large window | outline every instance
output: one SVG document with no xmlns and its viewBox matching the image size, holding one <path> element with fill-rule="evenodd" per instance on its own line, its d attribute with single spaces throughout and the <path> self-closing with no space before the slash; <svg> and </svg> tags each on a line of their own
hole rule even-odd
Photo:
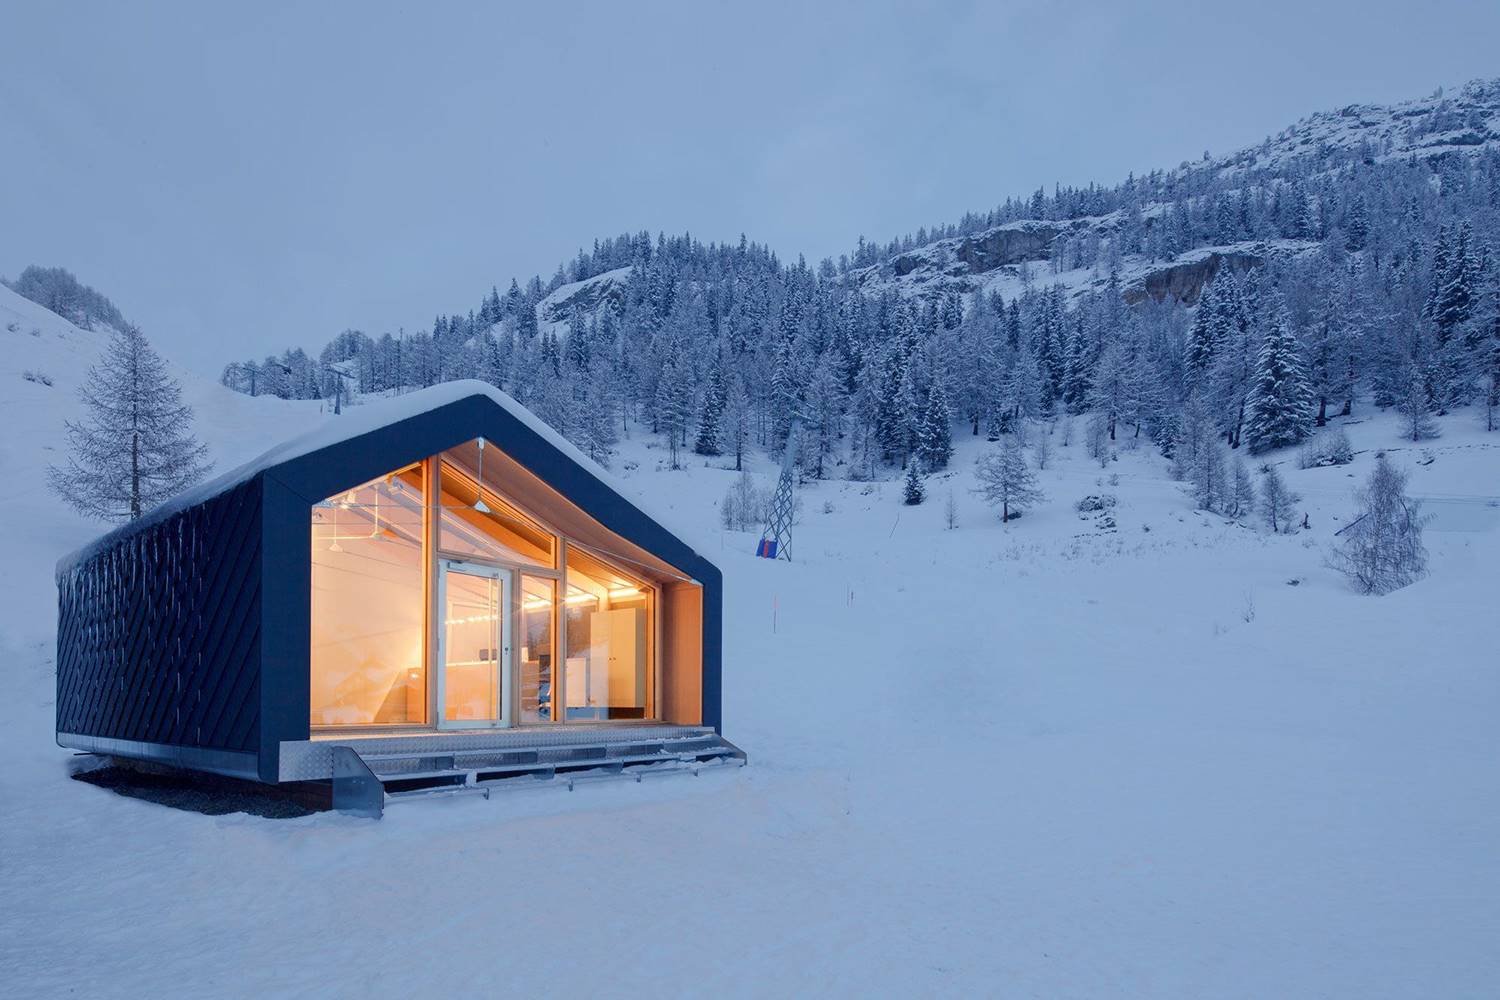
<svg viewBox="0 0 1500 1000">
<path fill-rule="evenodd" d="M 435 726 L 449 728 L 596 720 L 655 719 L 657 592 L 626 560 L 569 540 L 568 522 L 587 538 L 604 534 L 563 501 L 530 493 L 530 503 L 557 504 L 554 514 L 564 518 L 560 533 L 540 524 L 509 497 L 526 496 L 524 470 L 477 439 L 322 501 L 313 507 L 311 529 L 311 724 L 315 727 Z"/>
<path fill-rule="evenodd" d="M 415 464 L 314 505 L 312 519 L 311 723 L 316 726 L 421 723 L 427 722 L 427 681 L 424 658 L 423 467 Z"/>
<path fill-rule="evenodd" d="M 564 611 L 567 658 L 564 668 L 565 719 L 641 719 L 651 717 L 651 664 L 653 651 L 654 593 L 641 581 L 573 546 L 568 549 Z"/>
<path fill-rule="evenodd" d="M 552 579 L 522 574 L 521 579 L 519 661 L 520 723 L 553 722 L 555 684 L 553 671 L 555 659 L 554 619 L 557 582 Z"/>
</svg>

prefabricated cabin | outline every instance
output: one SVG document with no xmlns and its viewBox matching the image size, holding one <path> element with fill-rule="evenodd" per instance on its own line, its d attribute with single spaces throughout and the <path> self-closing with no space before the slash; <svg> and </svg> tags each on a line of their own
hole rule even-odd
<svg viewBox="0 0 1500 1000">
<path fill-rule="evenodd" d="M 472 380 L 363 405 L 122 527 L 58 564 L 57 742 L 66 747 L 270 782 L 330 778 L 335 745 L 389 758 L 403 750 L 536 754 L 537 749 L 721 732 L 722 583 L 719 569 L 624 495 L 600 469 L 507 396 Z"/>
</svg>

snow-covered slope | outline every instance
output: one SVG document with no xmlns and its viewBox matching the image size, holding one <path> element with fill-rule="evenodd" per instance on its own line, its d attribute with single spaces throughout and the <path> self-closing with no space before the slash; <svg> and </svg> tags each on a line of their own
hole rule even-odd
<svg viewBox="0 0 1500 1000">
<path fill-rule="evenodd" d="M 51 495 L 46 485 L 46 467 L 62 461 L 66 452 L 65 421 L 82 417 L 76 391 L 108 342 L 108 330 L 84 330 L 0 285 L 0 472 L 3 476 L 3 503 L 23 530 L 14 531 L 5 548 L 14 565 L 34 566 L 39 559 L 55 562 L 58 556 L 101 532 L 106 526 L 81 518 Z M 320 418 L 321 403 L 247 397 L 176 367 L 172 372 L 183 387 L 183 399 L 194 409 L 196 434 L 207 444 L 218 469 L 243 462 L 276 441 L 304 429 Z M 0 573 L 0 602 L 42 633 L 56 616 L 55 592 L 49 582 L 28 574 Z"/>
<path fill-rule="evenodd" d="M 1437 92 L 1425 98 L 1389 105 L 1355 104 L 1309 116 L 1256 146 L 1215 161 L 1214 170 L 1233 171 L 1279 168 L 1296 159 L 1310 157 L 1332 162 L 1344 162 L 1350 159 L 1439 156 L 1453 153 L 1466 154 L 1500 143 L 1500 80 L 1473 80 L 1454 93 Z"/>
<path fill-rule="evenodd" d="M 671 525 L 710 539 L 726 580 L 726 732 L 752 754 L 750 768 L 667 780 L 405 804 L 377 824 L 328 814 L 286 821 L 180 812 L 67 779 L 77 760 L 52 745 L 51 563 L 95 528 L 68 518 L 35 482 L 95 340 L 7 299 L 3 444 L 10 514 L 21 538 L 7 552 L 0 644 L 11 696 L 0 743 L 6 766 L 0 825 L 0 934 L 7 991 L 25 997 L 440 995 L 455 993 L 770 996 L 809 994 L 1171 997 L 1487 997 L 1500 977 L 1500 769 L 1500 675 L 1492 638 L 1500 511 L 1479 496 L 1500 492 L 1500 443 L 1467 412 L 1444 418 L 1442 439 L 1410 447 L 1383 415 L 1346 422 L 1359 456 L 1351 467 L 1298 470 L 1290 454 L 1269 456 L 1304 497 L 1311 529 L 1285 537 L 1195 511 L 1153 450 L 1125 442 L 1102 470 L 1058 427 L 1041 506 L 1005 527 L 971 493 L 978 440 L 960 440 L 952 471 L 930 479 L 926 505 L 903 507 L 899 482 L 809 484 L 791 565 L 752 558 L 753 536 L 720 530 L 714 507 L 735 476 L 715 463 L 670 472 L 660 447 L 627 440 L 617 463 L 626 486 L 651 498 Z M 1355 596 L 1322 560 L 1378 447 L 1413 472 L 1413 492 L 1449 498 L 1429 534 L 1432 576 L 1385 599 Z M 225 468 L 312 418 L 307 408 L 237 396 L 184 378 L 204 431 Z M 1073 509 L 1085 494 L 1116 496 L 1109 518 Z M 51 366 L 50 390 L 16 372 Z M 775 472 L 759 458 L 753 471 L 764 488 Z M 958 527 L 944 526 L 951 493 Z"/>
</svg>

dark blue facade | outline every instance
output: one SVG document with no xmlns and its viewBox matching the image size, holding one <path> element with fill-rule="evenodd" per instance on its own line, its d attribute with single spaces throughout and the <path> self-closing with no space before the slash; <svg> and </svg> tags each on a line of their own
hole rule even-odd
<svg viewBox="0 0 1500 1000">
<path fill-rule="evenodd" d="M 478 437 L 484 437 L 611 531 L 690 576 L 703 587 L 702 724 L 721 729 L 722 577 L 717 568 L 494 399 L 479 392 L 265 468 L 202 503 L 122 527 L 59 568 L 57 733 L 62 745 L 161 759 L 276 782 L 281 741 L 309 739 L 311 583 L 310 540 L 312 506 L 329 496 Z"/>
</svg>

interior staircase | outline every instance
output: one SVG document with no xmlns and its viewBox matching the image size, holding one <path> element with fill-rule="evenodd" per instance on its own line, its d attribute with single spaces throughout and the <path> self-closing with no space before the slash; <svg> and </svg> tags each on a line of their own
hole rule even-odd
<svg viewBox="0 0 1500 1000">
<path fill-rule="evenodd" d="M 537 782 L 565 784 L 570 791 L 579 782 L 625 777 L 639 781 L 651 775 L 686 772 L 696 775 L 707 766 L 744 766 L 748 756 L 709 727 L 646 727 L 602 730 L 596 737 L 564 743 L 525 746 L 465 748 L 457 739 L 448 749 L 423 746 L 403 748 L 390 741 L 355 741 L 331 746 L 333 806 L 337 811 L 379 819 L 389 803 L 440 794 L 481 794 L 488 798 L 493 791 L 535 786 Z"/>
</svg>

